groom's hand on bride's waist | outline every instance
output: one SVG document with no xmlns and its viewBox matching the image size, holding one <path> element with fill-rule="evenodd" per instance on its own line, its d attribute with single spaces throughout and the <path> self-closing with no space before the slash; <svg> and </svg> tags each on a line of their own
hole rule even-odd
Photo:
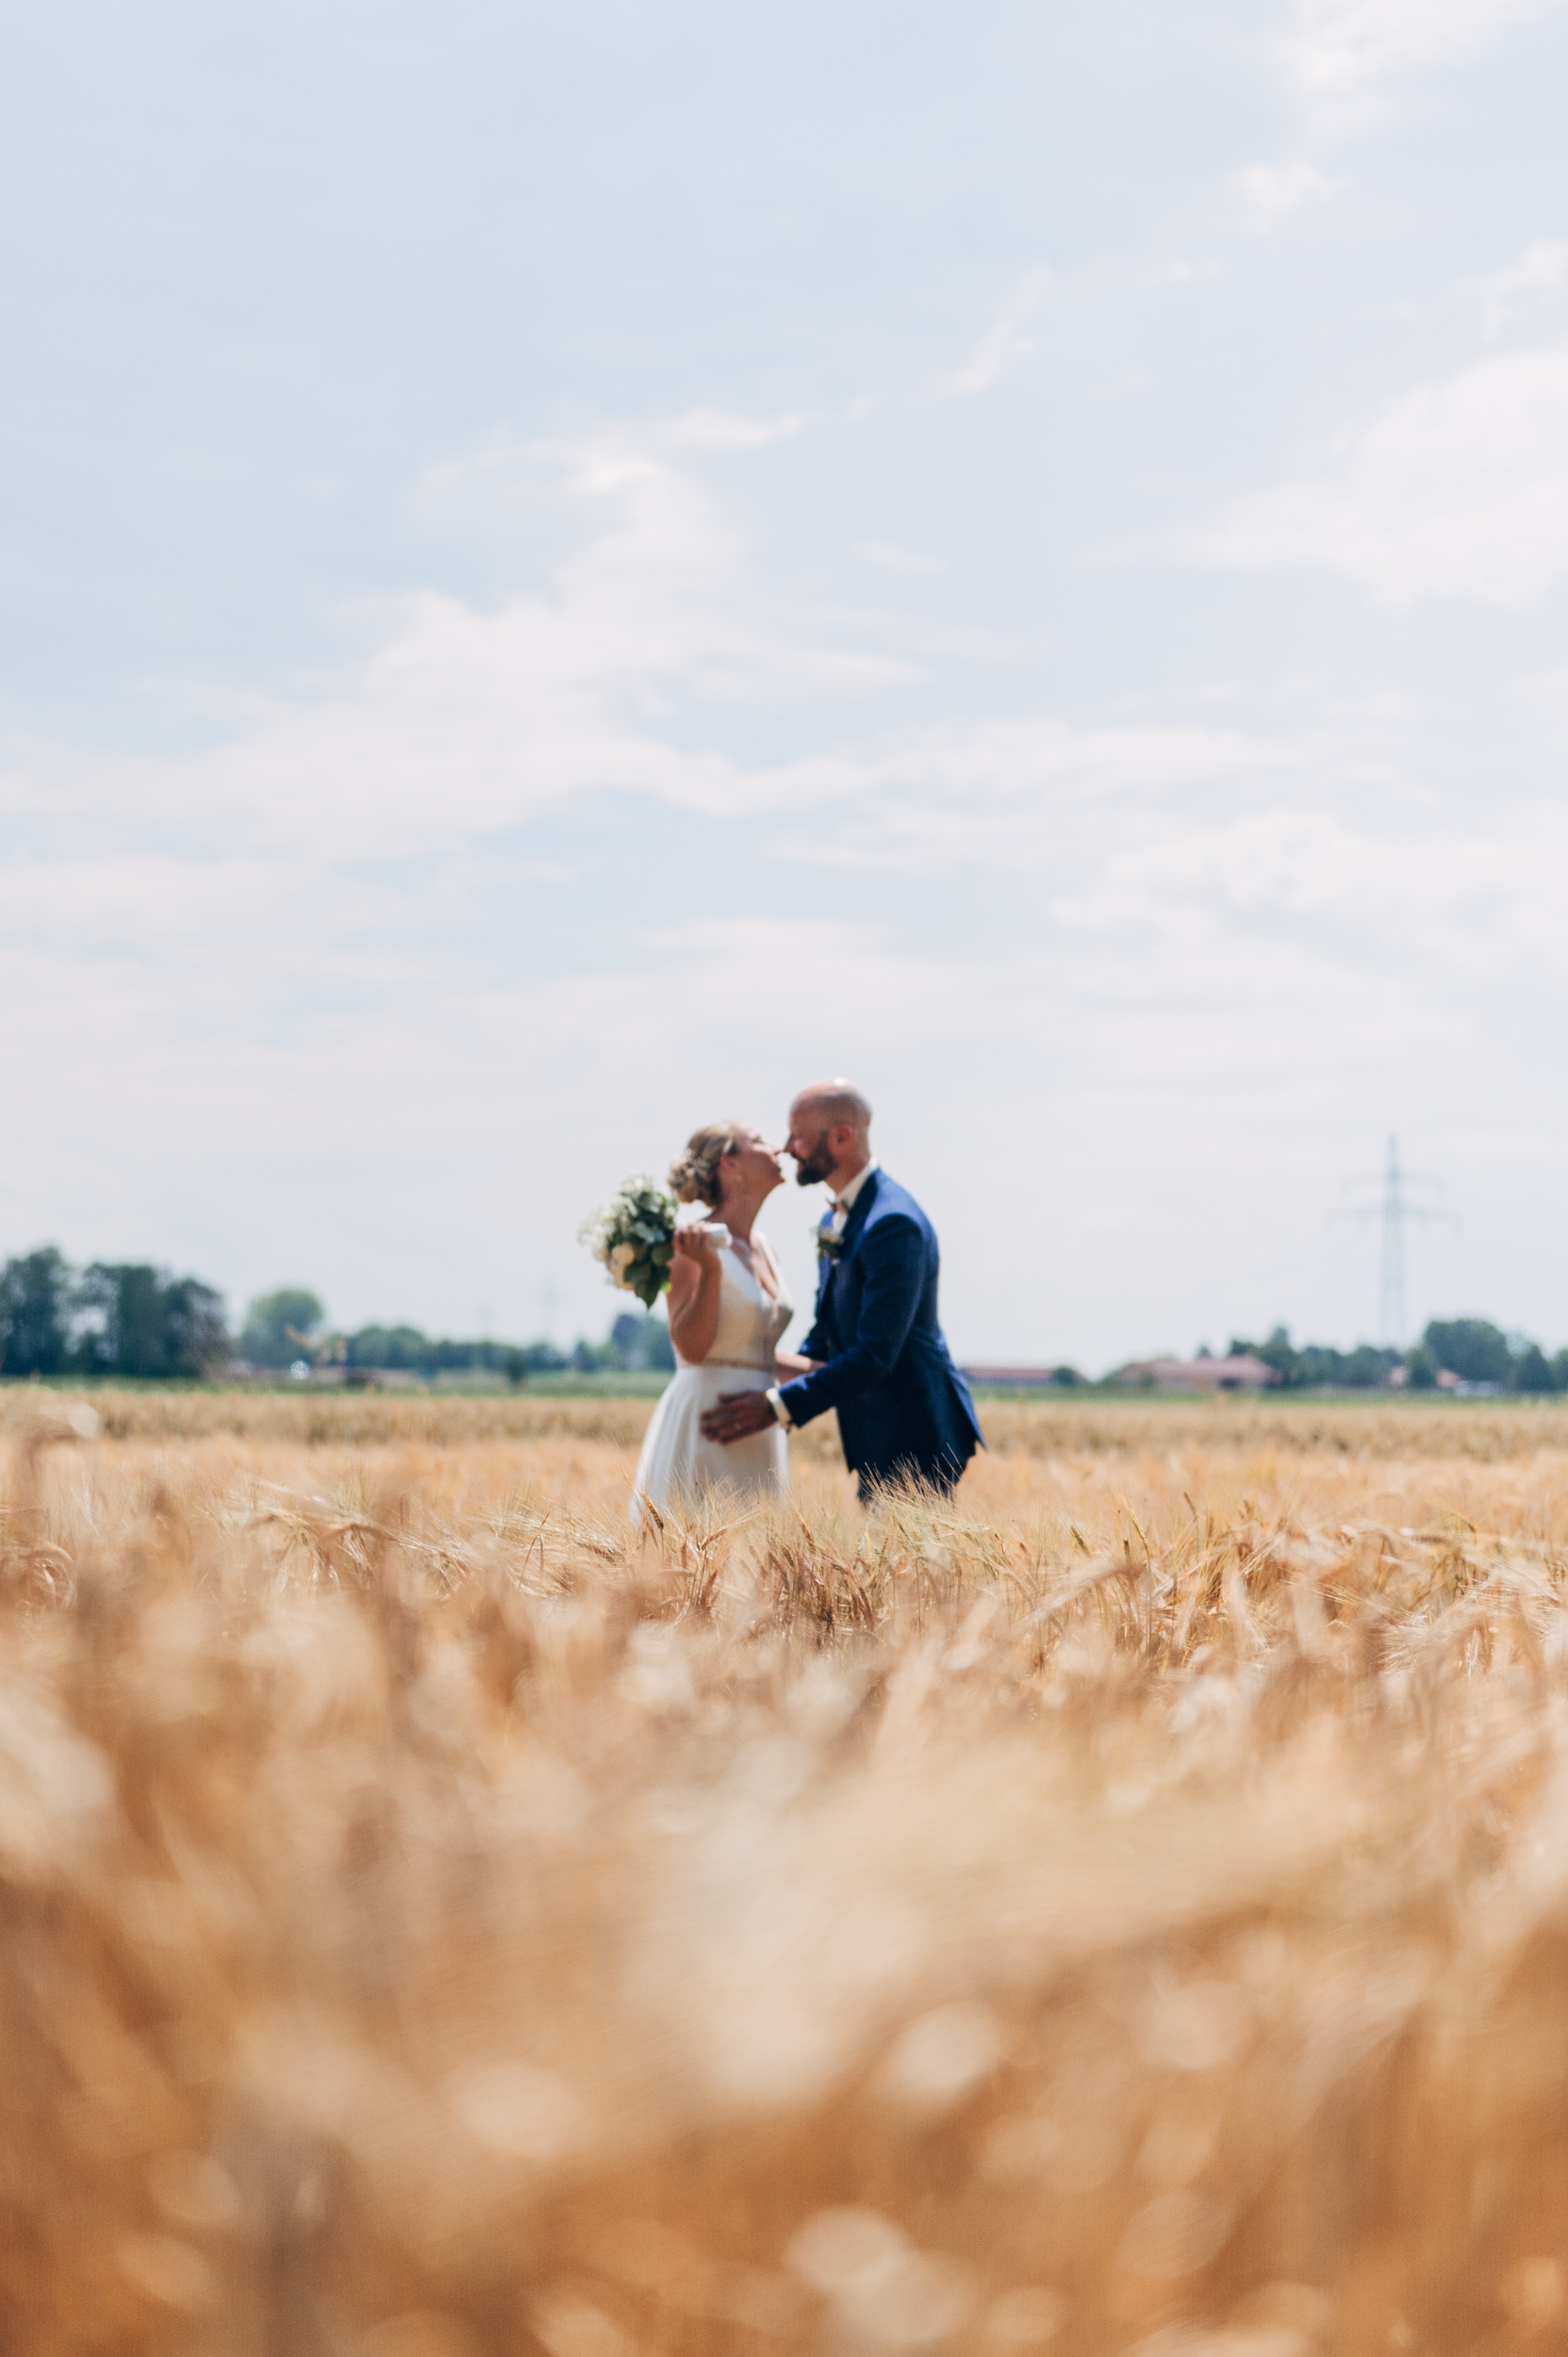
<svg viewBox="0 0 1568 2357">
<path fill-rule="evenodd" d="M 700 1426 L 703 1437 L 716 1442 L 726 1443 L 770 1428 L 776 1423 L 775 1412 L 766 1391 L 749 1390 L 720 1394 L 716 1404 L 702 1414 Z"/>
</svg>

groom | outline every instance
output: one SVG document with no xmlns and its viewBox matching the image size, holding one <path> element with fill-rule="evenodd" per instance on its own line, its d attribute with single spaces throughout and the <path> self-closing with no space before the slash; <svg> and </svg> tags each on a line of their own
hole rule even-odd
<svg viewBox="0 0 1568 2357">
<path fill-rule="evenodd" d="M 787 1429 L 836 1407 L 846 1462 L 857 1474 L 863 1500 L 878 1488 L 908 1478 L 949 1493 L 982 1438 L 968 1389 L 953 1362 L 937 1320 L 938 1244 L 920 1206 L 872 1160 L 869 1141 L 870 1107 L 859 1091 L 841 1080 L 806 1088 L 792 1104 L 786 1150 L 796 1162 L 799 1185 L 828 1184 L 834 1204 L 817 1231 L 818 1270 L 815 1322 L 801 1349 L 813 1369 L 775 1389 L 725 1393 L 701 1420 L 704 1437 L 724 1443 L 765 1429 L 774 1418 Z"/>
</svg>

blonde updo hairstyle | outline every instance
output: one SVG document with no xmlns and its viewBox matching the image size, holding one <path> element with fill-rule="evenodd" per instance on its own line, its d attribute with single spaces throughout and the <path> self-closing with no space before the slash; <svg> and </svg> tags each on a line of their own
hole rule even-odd
<svg viewBox="0 0 1568 2357">
<path fill-rule="evenodd" d="M 714 1209 L 720 1203 L 719 1165 L 724 1158 L 737 1149 L 744 1126 L 734 1121 L 710 1124 L 692 1133 L 684 1153 L 669 1166 L 669 1184 L 674 1195 L 681 1203 L 700 1203 Z"/>
</svg>

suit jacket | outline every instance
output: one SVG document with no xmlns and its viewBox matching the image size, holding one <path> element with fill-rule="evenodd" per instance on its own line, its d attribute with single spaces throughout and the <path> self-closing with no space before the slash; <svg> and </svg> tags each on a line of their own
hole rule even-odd
<svg viewBox="0 0 1568 2357">
<path fill-rule="evenodd" d="M 836 1261 L 820 1261 L 815 1323 L 801 1347 L 801 1355 L 825 1361 L 817 1371 L 782 1386 L 781 1397 L 794 1424 L 803 1424 L 831 1407 L 837 1409 L 846 1461 L 867 1482 L 914 1476 L 945 1486 L 954 1481 L 982 1438 L 967 1386 L 952 1360 L 937 1319 L 939 1253 L 935 1233 L 917 1202 L 882 1169 L 867 1179 L 850 1211 Z"/>
</svg>

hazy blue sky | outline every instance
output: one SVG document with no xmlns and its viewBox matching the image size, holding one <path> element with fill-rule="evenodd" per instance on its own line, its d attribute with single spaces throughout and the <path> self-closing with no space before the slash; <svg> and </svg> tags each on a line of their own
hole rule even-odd
<svg viewBox="0 0 1568 2357">
<path fill-rule="evenodd" d="M 662 1167 L 694 1123 L 732 1111 L 777 1130 L 799 1081 L 848 1069 L 878 1104 L 878 1147 L 939 1223 L 949 1334 L 964 1357 L 1113 1359 L 1270 1326 L 1348 1341 L 1377 1327 L 1377 1241 L 1324 1218 L 1395 1129 L 1463 1219 L 1411 1244 L 1411 1320 L 1472 1308 L 1568 1341 L 1563 1088 L 1568 739 L 1568 6 L 1554 0 L 1096 0 L 1095 7 L 632 5 L 61 5 L 11 26 L 0 95 L 0 1255 L 50 1238 L 74 1254 L 168 1259 L 245 1297 L 284 1279 L 316 1284 L 336 1315 L 512 1333 L 600 1331 L 617 1305 L 573 1239 L 579 1218 L 629 1170 Z M 817 1198 L 790 1191 L 766 1223 L 802 1290 Z"/>
</svg>

